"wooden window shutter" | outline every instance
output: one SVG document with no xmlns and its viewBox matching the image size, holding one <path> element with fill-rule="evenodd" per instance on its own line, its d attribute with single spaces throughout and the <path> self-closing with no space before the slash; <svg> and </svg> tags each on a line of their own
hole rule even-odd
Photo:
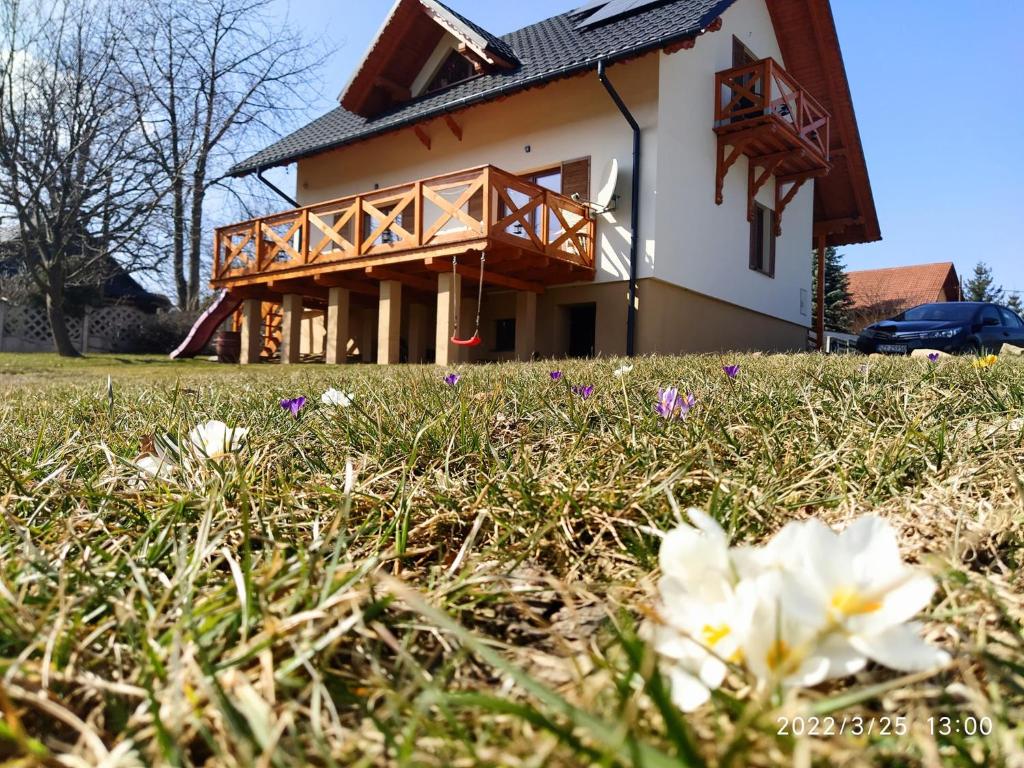
<svg viewBox="0 0 1024 768">
<path fill-rule="evenodd" d="M 765 209 L 764 214 L 765 225 L 767 228 L 767 232 L 769 239 L 769 248 L 767 270 L 768 276 L 774 278 L 775 274 L 776 250 L 776 240 L 774 218 L 775 220 L 775 212 L 769 209 Z"/>
<path fill-rule="evenodd" d="M 562 194 L 570 197 L 574 194 L 579 194 L 583 200 L 590 200 L 590 157 L 577 159 L 563 162 L 561 170 L 562 182 L 561 180 Z"/>
<path fill-rule="evenodd" d="M 755 215 L 750 219 L 749 230 L 749 260 L 748 265 L 751 270 L 756 270 L 760 269 L 759 258 L 760 226 L 760 209 L 755 208 Z"/>
</svg>

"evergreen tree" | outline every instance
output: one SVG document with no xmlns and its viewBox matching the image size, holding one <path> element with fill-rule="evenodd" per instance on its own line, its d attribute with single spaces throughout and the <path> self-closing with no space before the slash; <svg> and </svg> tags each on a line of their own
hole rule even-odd
<svg viewBox="0 0 1024 768">
<path fill-rule="evenodd" d="M 1024 302 L 1023 304 L 1019 293 L 1011 293 L 1006 300 L 1006 305 L 1012 310 L 1019 315 L 1024 313 Z"/>
<path fill-rule="evenodd" d="M 849 292 L 848 279 L 843 262 L 843 256 L 833 247 L 827 247 L 825 255 L 825 329 L 829 331 L 848 332 L 850 327 L 853 301 Z M 814 290 L 814 312 L 813 317 L 817 317 L 817 254 L 812 252 L 812 270 Z"/>
<path fill-rule="evenodd" d="M 995 279 L 991 269 L 985 262 L 978 262 L 974 269 L 972 277 L 966 284 L 964 290 L 964 300 L 968 301 L 991 302 L 998 302 L 1002 300 L 1004 295 L 1003 287 L 995 285 Z"/>
</svg>

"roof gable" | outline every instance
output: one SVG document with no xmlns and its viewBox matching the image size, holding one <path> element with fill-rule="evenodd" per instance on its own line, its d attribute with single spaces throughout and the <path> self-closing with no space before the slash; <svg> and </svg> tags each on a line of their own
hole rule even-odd
<svg viewBox="0 0 1024 768">
<path fill-rule="evenodd" d="M 520 63 L 506 42 L 483 29 L 436 0 L 397 0 L 357 70 L 339 99 L 342 107 L 354 114 L 370 118 L 410 100 L 414 83 L 440 42 L 446 37 L 455 40 L 455 49 L 470 62 L 477 73 L 515 68 Z"/>
<path fill-rule="evenodd" d="M 234 175 L 243 175 L 362 141 L 387 132 L 463 108 L 594 69 L 598 61 L 610 63 L 630 58 L 703 33 L 735 0 L 670 0 L 664 3 L 586 30 L 577 29 L 577 19 L 571 12 L 552 17 L 502 36 L 500 40 L 520 63 L 515 68 L 490 71 L 439 92 L 427 93 L 369 117 L 352 111 L 343 104 L 237 164 L 229 171 Z M 356 76 L 360 77 L 375 47 L 376 41 Z M 400 2 L 392 10 L 382 29 L 387 28 Z"/>
</svg>

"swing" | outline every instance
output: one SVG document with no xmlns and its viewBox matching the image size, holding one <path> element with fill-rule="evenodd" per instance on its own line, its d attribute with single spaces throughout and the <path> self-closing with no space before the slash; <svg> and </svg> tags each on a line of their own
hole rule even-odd
<svg viewBox="0 0 1024 768">
<path fill-rule="evenodd" d="M 458 335 L 461 299 L 461 291 L 456 292 L 454 326 L 454 332 L 450 340 L 452 344 L 459 346 L 470 347 L 478 346 L 481 342 L 480 333 L 480 318 L 484 277 L 485 253 L 481 250 L 480 258 L 478 297 L 474 334 L 469 339 L 461 339 Z M 453 256 L 453 285 L 455 284 L 454 277 L 458 274 L 457 265 L 457 256 Z"/>
</svg>

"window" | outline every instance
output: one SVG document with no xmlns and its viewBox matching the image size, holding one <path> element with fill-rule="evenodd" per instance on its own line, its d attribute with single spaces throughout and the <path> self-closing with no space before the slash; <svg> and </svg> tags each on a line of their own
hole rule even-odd
<svg viewBox="0 0 1024 768">
<path fill-rule="evenodd" d="M 558 166 L 519 176 L 524 180 L 568 197 L 578 194 L 582 200 L 588 200 L 590 192 L 590 156 L 566 161 Z M 562 231 L 562 226 L 554 212 L 550 212 L 548 221 L 549 241 L 556 239 Z M 537 235 L 541 235 L 541 222 L 538 216 L 538 212 L 535 207 L 525 218 L 531 230 Z M 529 196 L 517 190 L 509 190 L 510 199 L 515 206 L 523 206 L 530 200 Z M 506 228 L 507 233 L 528 239 L 529 235 L 521 222 L 517 221 Z M 502 219 L 510 214 L 508 206 L 502 201 L 499 205 L 499 214 Z M 575 219 L 570 218 L 569 225 L 575 224 Z"/>
<path fill-rule="evenodd" d="M 755 204 L 755 211 L 750 227 L 750 243 L 749 268 L 770 277 L 774 277 L 775 269 L 775 251 L 774 212 L 761 204 Z"/>
<path fill-rule="evenodd" d="M 1002 319 L 997 308 L 993 306 L 989 305 L 983 308 L 980 315 L 981 322 L 985 325 L 991 325 L 998 326 L 1002 325 Z"/>
<path fill-rule="evenodd" d="M 456 51 L 452 51 L 428 84 L 426 88 L 427 93 L 442 89 L 473 77 L 476 73 L 472 64 L 467 58 Z"/>
<path fill-rule="evenodd" d="M 515 350 L 516 323 L 514 318 L 496 319 L 495 328 L 495 344 L 494 351 L 499 352 L 507 352 Z"/>
<path fill-rule="evenodd" d="M 1003 326 L 1005 327 L 1018 329 L 1024 326 L 1018 316 L 1010 310 L 1005 308 L 1000 308 L 1000 313 L 1003 319 Z"/>
</svg>

